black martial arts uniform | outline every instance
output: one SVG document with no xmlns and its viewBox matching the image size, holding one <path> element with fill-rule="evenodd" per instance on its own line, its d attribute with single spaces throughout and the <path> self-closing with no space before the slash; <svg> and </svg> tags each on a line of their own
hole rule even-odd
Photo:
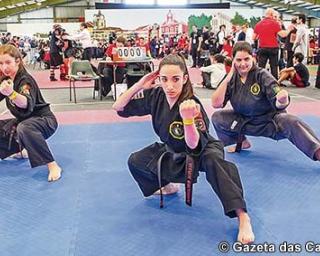
<svg viewBox="0 0 320 256">
<path fill-rule="evenodd" d="M 24 148 L 27 150 L 31 167 L 35 167 L 47 164 L 54 161 L 54 159 L 45 140 L 48 138 L 54 133 L 58 126 L 57 121 L 50 109 L 48 103 L 46 103 L 41 94 L 36 82 L 26 70 L 23 69 L 18 71 L 13 82 L 14 82 L 14 90 L 20 94 L 24 95 L 27 99 L 27 109 L 22 109 L 15 105 L 11 100 L 0 93 L 0 102 L 5 98 L 7 107 L 15 118 L 14 119 L 0 120 L 0 158 L 4 159 L 13 154 L 19 152 Z"/>
<path fill-rule="evenodd" d="M 235 73 L 228 84 L 223 107 L 230 100 L 233 110 L 222 110 L 214 112 L 212 119 L 213 124 L 219 138 L 223 142 L 225 146 L 234 144 L 245 139 L 245 135 L 268 137 L 277 140 L 287 138 L 297 147 L 310 158 L 315 160 L 314 156 L 316 151 L 320 148 L 320 141 L 310 127 L 297 117 L 287 113 L 285 109 L 277 109 L 276 104 L 276 95 L 280 90 L 276 80 L 265 70 L 254 66 L 248 75 L 245 84 L 241 82 L 239 74 Z"/>
<path fill-rule="evenodd" d="M 246 206 L 243 196 L 243 192 L 241 182 L 237 168 L 234 164 L 224 160 L 224 152 L 222 143 L 211 136 L 208 131 L 208 119 L 202 105 L 201 108 L 201 113 L 195 120 L 200 135 L 199 144 L 194 150 L 188 148 L 184 138 L 184 131 L 182 119 L 179 113 L 179 107 L 177 103 L 170 109 L 168 102 L 162 88 L 156 88 L 144 91 L 144 97 L 139 99 L 132 99 L 123 110 L 117 113 L 122 117 L 137 116 L 141 116 L 151 114 L 153 127 L 155 132 L 159 136 L 162 143 L 157 142 L 131 155 L 128 161 L 130 171 L 145 196 L 149 196 L 159 189 L 158 176 L 158 168 L 159 158 L 163 156 L 161 167 L 161 186 L 165 186 L 170 182 L 184 183 L 186 178 L 185 173 L 185 164 L 186 154 L 192 156 L 195 164 L 192 183 L 196 181 L 200 171 L 206 172 L 206 178 L 221 201 L 223 205 L 225 214 L 232 218 L 237 216 L 235 210 L 241 208 L 246 210 Z M 199 100 L 195 96 L 191 98 L 200 104 Z"/>
</svg>

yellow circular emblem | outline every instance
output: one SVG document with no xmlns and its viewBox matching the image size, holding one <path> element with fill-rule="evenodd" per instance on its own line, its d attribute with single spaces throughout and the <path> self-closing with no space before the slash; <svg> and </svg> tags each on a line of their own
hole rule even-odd
<svg viewBox="0 0 320 256">
<path fill-rule="evenodd" d="M 184 137 L 184 130 L 183 123 L 178 121 L 175 121 L 171 123 L 169 128 L 169 132 L 172 137 L 176 139 L 182 140 Z"/>
<path fill-rule="evenodd" d="M 259 84 L 256 83 L 254 84 L 250 87 L 250 92 L 254 95 L 258 95 L 260 92 L 260 88 Z"/>
</svg>

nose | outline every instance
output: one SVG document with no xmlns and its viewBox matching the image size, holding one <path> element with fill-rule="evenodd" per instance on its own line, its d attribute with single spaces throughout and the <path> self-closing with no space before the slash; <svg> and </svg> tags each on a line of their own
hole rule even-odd
<svg viewBox="0 0 320 256">
<path fill-rule="evenodd" d="M 174 87 L 172 82 L 168 82 L 167 81 L 166 86 L 168 90 L 172 90 L 173 88 Z"/>
</svg>

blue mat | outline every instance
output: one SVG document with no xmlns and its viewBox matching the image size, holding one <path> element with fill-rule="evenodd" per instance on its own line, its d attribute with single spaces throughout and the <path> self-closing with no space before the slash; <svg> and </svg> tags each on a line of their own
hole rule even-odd
<svg viewBox="0 0 320 256">
<path fill-rule="evenodd" d="M 218 245 L 220 241 L 235 242 L 237 234 L 237 220 L 225 217 L 220 203 L 202 174 L 194 188 L 194 207 L 185 206 L 183 189 L 178 195 L 165 198 L 165 208 L 160 210 L 158 197 L 144 198 L 127 170 L 127 159 L 130 153 L 154 142 L 156 138 L 149 123 L 122 123 L 120 124 L 62 126 L 49 142 L 57 160 L 64 169 L 63 178 L 57 183 L 47 183 L 47 171 L 45 167 L 30 169 L 27 160 L 8 160 L 0 162 L 0 255 L 57 256 L 63 255 L 100 256 L 147 256 L 151 255 L 182 256 L 205 256 L 220 255 Z M 277 245 L 285 241 L 292 243 L 304 243 L 309 240 L 319 241 L 320 211 L 320 164 L 307 158 L 286 140 L 277 142 L 263 138 L 251 138 L 253 146 L 251 150 L 240 154 L 227 154 L 227 158 L 237 163 L 245 190 L 246 198 L 256 237 L 256 243 L 273 243 Z M 304 118 L 320 136 L 320 119 L 308 116 Z M 229 251 L 228 255 L 240 255 Z M 302 255 L 307 255 L 303 248 Z"/>
</svg>

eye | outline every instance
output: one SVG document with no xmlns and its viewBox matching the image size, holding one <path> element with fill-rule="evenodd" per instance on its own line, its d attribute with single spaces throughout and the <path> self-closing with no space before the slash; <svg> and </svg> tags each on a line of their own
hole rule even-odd
<svg viewBox="0 0 320 256">
<path fill-rule="evenodd" d="M 173 79 L 173 83 L 174 81 L 175 83 L 179 81 L 181 79 L 178 77 L 174 77 Z"/>
<path fill-rule="evenodd" d="M 167 82 L 167 78 L 165 77 L 160 77 L 161 82 Z"/>
</svg>

